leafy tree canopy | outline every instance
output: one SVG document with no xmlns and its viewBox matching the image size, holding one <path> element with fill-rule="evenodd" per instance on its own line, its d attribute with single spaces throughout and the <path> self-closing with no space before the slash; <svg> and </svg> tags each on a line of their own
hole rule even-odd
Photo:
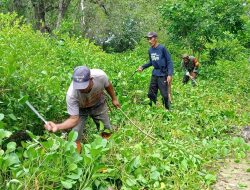
<svg viewBox="0 0 250 190">
<path fill-rule="evenodd" d="M 249 8 L 249 5 L 243 0 L 226 0 L 228 1 L 220 0 L 216 0 L 212 1 L 204 0 L 200 1 L 190 0 L 183 1 L 177 0 L 170 0 L 160 7 L 161 14 L 167 23 L 167 27 L 168 31 L 172 38 L 184 41 L 185 45 L 192 48 L 195 51 L 201 51 L 204 46 L 205 42 L 211 42 L 211 38 L 218 38 L 222 36 L 223 32 L 227 31 L 231 33 L 236 35 L 244 29 L 244 25 L 247 21 L 242 17 L 245 13 L 245 9 Z"/>
</svg>

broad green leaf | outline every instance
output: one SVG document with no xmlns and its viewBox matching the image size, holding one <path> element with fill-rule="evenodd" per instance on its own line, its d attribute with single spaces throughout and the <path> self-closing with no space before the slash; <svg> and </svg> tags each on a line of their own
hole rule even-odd
<svg viewBox="0 0 250 190">
<path fill-rule="evenodd" d="M 79 179 L 81 176 L 77 174 L 71 174 L 66 176 L 69 178 L 75 180 Z"/>
<path fill-rule="evenodd" d="M 136 181 L 133 179 L 130 178 L 126 180 L 126 184 L 131 187 L 135 186 L 136 185 Z"/>
<path fill-rule="evenodd" d="M 140 174 L 137 178 L 138 181 L 143 183 L 146 184 L 149 182 L 143 177 L 144 173 L 143 175 Z"/>
<path fill-rule="evenodd" d="M 182 160 L 181 164 L 183 169 L 185 170 L 189 169 L 188 168 L 187 160 L 183 159 L 185 160 Z"/>
<path fill-rule="evenodd" d="M 160 174 L 158 171 L 154 171 L 150 174 L 150 178 L 154 180 L 159 180 Z"/>
<path fill-rule="evenodd" d="M 160 153 L 155 153 L 151 156 L 155 158 L 159 158 L 160 160 L 161 156 Z"/>
<path fill-rule="evenodd" d="M 5 158 L 7 162 L 7 166 L 10 166 L 16 164 L 20 162 L 18 156 L 14 153 L 10 153 L 12 154 L 7 155 Z"/>
<path fill-rule="evenodd" d="M 160 189 L 166 189 L 166 185 L 162 182 L 160 184 Z"/>
<path fill-rule="evenodd" d="M 131 163 L 131 168 L 135 169 L 139 167 L 140 165 L 140 156 L 137 156 L 136 159 L 135 157 Z"/>
<path fill-rule="evenodd" d="M 143 175 L 144 174 L 144 170 L 143 172 L 142 168 L 137 168 L 136 170 L 135 168 L 134 175 L 136 176 Z"/>
<path fill-rule="evenodd" d="M 84 159 L 84 163 L 88 164 L 87 165 L 91 163 L 93 160 L 92 156 L 91 155 L 87 153 L 86 155 L 86 153 L 82 153 L 83 159 Z"/>
<path fill-rule="evenodd" d="M 169 171 L 171 170 L 170 166 L 166 165 L 162 166 L 164 168 L 164 170 Z"/>
<path fill-rule="evenodd" d="M 90 153 L 92 158 L 96 159 L 101 155 L 102 151 L 102 149 L 101 148 L 97 149 L 92 148 L 91 150 L 90 148 Z"/>
<path fill-rule="evenodd" d="M 69 134 L 68 137 L 68 141 L 73 142 L 77 139 L 78 133 L 76 131 L 72 130 Z"/>
<path fill-rule="evenodd" d="M 157 167 L 155 166 L 151 166 L 151 172 L 156 171 L 157 171 Z"/>
<path fill-rule="evenodd" d="M 0 151 L 0 155 L 1 157 L 4 153 L 4 150 L 1 149 Z"/>
<path fill-rule="evenodd" d="M 48 74 L 47 71 L 44 70 L 40 72 L 43 74 L 46 75 Z"/>
<path fill-rule="evenodd" d="M 10 152 L 14 151 L 16 148 L 16 143 L 14 142 L 9 142 L 7 145 L 7 151 Z"/>
<path fill-rule="evenodd" d="M 71 163 L 68 168 L 69 171 L 73 171 L 73 170 L 77 169 L 77 165 L 73 163 Z"/>
<path fill-rule="evenodd" d="M 99 180 L 95 180 L 94 184 L 95 184 L 97 188 L 98 188 L 101 183 Z"/>
<path fill-rule="evenodd" d="M 51 139 L 46 140 L 48 141 L 42 142 L 40 143 L 42 144 L 44 148 L 49 149 L 53 146 L 53 140 Z"/>
<path fill-rule="evenodd" d="M 111 130 L 109 129 L 104 129 L 104 131 L 102 132 L 111 133 Z"/>
<path fill-rule="evenodd" d="M 55 140 L 54 140 L 53 144 L 51 148 L 52 151 L 58 150 L 60 147 L 60 142 L 59 142 Z"/>
<path fill-rule="evenodd" d="M 211 184 L 215 182 L 216 180 L 216 176 L 211 174 L 207 174 L 205 177 L 207 184 Z"/>
<path fill-rule="evenodd" d="M 73 181 L 67 180 L 65 181 L 61 181 L 62 184 L 64 188 L 69 189 L 71 189 L 73 185 Z"/>
<path fill-rule="evenodd" d="M 104 126 L 103 122 L 100 121 L 99 123 L 100 125 L 100 131 L 103 131 L 104 130 Z"/>
<path fill-rule="evenodd" d="M 25 154 L 23 155 L 30 159 L 33 160 L 31 159 L 37 158 L 38 154 L 36 150 L 35 151 L 34 147 L 30 147 L 24 152 Z"/>
<path fill-rule="evenodd" d="M 8 114 L 8 115 L 12 120 L 16 121 L 17 119 L 15 115 L 13 114 Z"/>
<path fill-rule="evenodd" d="M 0 140 L 4 138 L 6 138 L 10 137 L 10 136 L 12 133 L 3 129 L 0 129 Z"/>
<path fill-rule="evenodd" d="M 2 113 L 0 113 L 0 121 L 4 119 L 4 114 Z"/>
</svg>

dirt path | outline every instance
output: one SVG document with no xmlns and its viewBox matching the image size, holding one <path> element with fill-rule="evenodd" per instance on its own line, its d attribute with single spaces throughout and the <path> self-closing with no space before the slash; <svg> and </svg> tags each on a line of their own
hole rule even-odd
<svg viewBox="0 0 250 190">
<path fill-rule="evenodd" d="M 219 173 L 217 182 L 214 186 L 213 190 L 250 190 L 250 155 L 249 153 L 245 160 L 243 160 L 242 159 L 240 163 L 235 163 L 233 159 L 227 159 L 223 166 L 221 168 L 220 173 Z"/>
</svg>

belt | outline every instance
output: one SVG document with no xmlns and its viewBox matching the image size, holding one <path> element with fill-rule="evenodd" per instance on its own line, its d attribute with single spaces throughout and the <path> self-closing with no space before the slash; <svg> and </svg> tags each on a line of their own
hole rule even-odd
<svg viewBox="0 0 250 190">
<path fill-rule="evenodd" d="M 102 105 L 103 104 L 105 103 L 101 101 L 96 104 L 90 107 L 82 108 L 79 109 L 82 110 L 87 110 L 90 109 L 88 110 L 94 109 Z"/>
</svg>

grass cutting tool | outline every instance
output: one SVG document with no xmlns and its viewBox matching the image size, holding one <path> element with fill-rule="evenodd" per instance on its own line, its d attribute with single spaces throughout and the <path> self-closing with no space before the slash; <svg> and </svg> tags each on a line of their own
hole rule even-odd
<svg viewBox="0 0 250 190">
<path fill-rule="evenodd" d="M 130 76 L 133 77 L 137 71 L 136 69 L 133 74 Z"/>
<path fill-rule="evenodd" d="M 28 105 L 28 107 L 41 119 L 46 125 L 47 123 L 47 122 L 39 113 L 29 102 L 28 100 L 24 102 Z"/>
</svg>

